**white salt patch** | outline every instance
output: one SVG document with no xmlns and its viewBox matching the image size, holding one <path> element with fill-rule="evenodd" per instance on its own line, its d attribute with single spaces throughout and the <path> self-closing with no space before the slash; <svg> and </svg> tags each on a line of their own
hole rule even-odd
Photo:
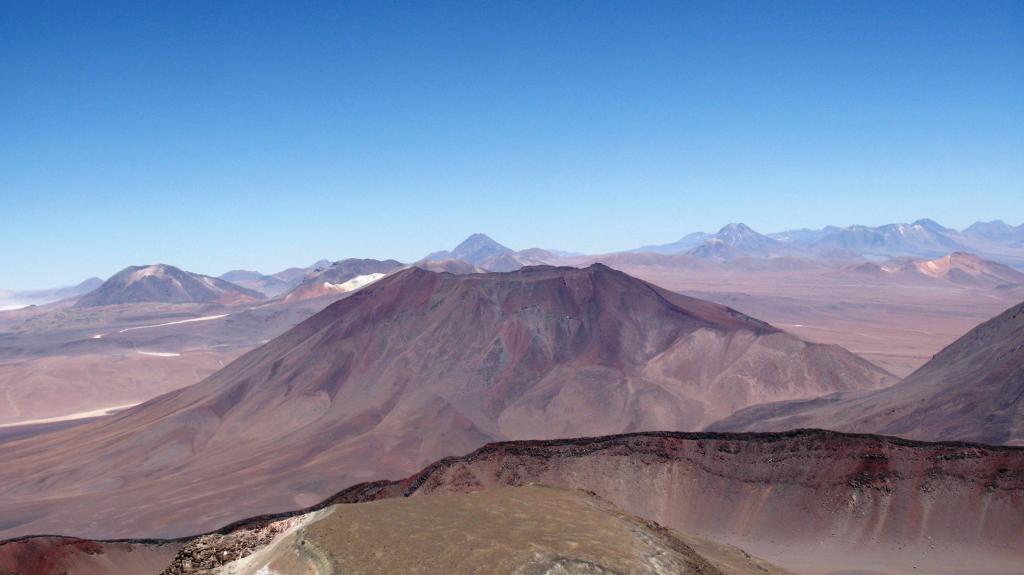
<svg viewBox="0 0 1024 575">
<path fill-rule="evenodd" d="M 159 324 L 126 328 L 119 331 L 119 333 L 123 333 L 134 330 L 153 328 L 196 322 L 208 321 L 220 319 L 226 317 L 231 314 L 222 314 L 220 315 L 215 315 L 176 321 Z"/>
<path fill-rule="evenodd" d="M 161 357 L 178 357 L 182 354 L 171 352 L 157 352 L 141 351 L 137 350 L 137 353 L 144 355 L 150 356 Z"/>
<path fill-rule="evenodd" d="M 107 407 L 94 410 L 69 414 L 61 416 L 20 421 L 0 424 L 0 428 L 17 426 L 59 422 L 108 415 L 118 411 L 132 407 L 139 404 L 139 402 L 134 403 Z"/>
<path fill-rule="evenodd" d="M 335 284 L 328 282 L 324 282 L 324 286 L 329 289 L 345 292 L 354 291 L 372 283 L 384 277 L 384 273 L 374 273 L 370 274 L 357 276 L 345 282 L 339 284 Z"/>
</svg>

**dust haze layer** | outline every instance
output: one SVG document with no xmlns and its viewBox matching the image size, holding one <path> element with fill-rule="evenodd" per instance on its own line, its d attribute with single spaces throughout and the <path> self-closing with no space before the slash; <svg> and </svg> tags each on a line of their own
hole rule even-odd
<svg viewBox="0 0 1024 575">
<path fill-rule="evenodd" d="M 170 393 L 105 420 L 0 446 L 0 458 L 18 463 L 0 470 L 0 535 L 48 532 L 95 537 L 185 535 L 220 525 L 233 518 L 311 504 L 347 485 L 386 476 L 402 476 L 440 457 L 468 451 L 490 441 L 513 438 L 552 438 L 662 429 L 694 430 L 751 404 L 782 399 L 807 398 L 842 390 L 872 389 L 893 383 L 890 374 L 836 346 L 811 344 L 726 307 L 672 293 L 598 264 L 585 269 L 529 268 L 513 273 L 454 276 L 411 268 L 389 276 L 336 303 L 262 347 L 248 353 L 197 385 Z"/>
</svg>

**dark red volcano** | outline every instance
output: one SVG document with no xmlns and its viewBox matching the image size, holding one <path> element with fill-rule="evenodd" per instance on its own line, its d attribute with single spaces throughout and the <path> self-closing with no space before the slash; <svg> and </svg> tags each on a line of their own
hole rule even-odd
<svg viewBox="0 0 1024 575">
<path fill-rule="evenodd" d="M 237 517 L 308 504 L 357 481 L 404 475 L 440 457 L 468 451 L 492 440 L 565 437 L 661 429 L 690 431 L 754 403 L 878 387 L 894 381 L 887 373 L 840 348 L 808 343 L 723 306 L 671 293 L 599 264 L 585 269 L 538 267 L 516 272 L 457 276 L 410 268 L 385 278 L 338 302 L 264 346 L 249 353 L 199 384 L 155 399 L 104 422 L 0 447 L 0 460 L 13 463 L 0 470 L 2 535 L 53 532 L 83 536 L 178 535 L 214 527 Z"/>
</svg>

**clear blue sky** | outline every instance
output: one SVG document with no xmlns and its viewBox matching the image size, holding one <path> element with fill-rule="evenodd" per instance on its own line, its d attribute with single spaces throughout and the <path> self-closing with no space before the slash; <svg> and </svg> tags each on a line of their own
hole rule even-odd
<svg viewBox="0 0 1024 575">
<path fill-rule="evenodd" d="M 537 246 L 599 253 L 674 240 L 686 233 L 740 220 L 763 232 L 831 224 L 877 224 L 928 217 L 959 228 L 981 218 L 1024 222 L 1024 2 L 476 2 L 67 2 L 0 0 L 0 287 L 19 289 L 72 283 L 91 275 L 106 276 L 127 265 L 160 261 L 211 275 L 241 267 L 270 272 L 322 258 L 389 257 L 410 261 L 481 230 L 513 248 Z"/>
</svg>

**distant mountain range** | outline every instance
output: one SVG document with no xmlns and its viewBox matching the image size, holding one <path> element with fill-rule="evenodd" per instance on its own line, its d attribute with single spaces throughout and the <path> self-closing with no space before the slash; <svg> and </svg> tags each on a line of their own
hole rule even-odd
<svg viewBox="0 0 1024 575">
<path fill-rule="evenodd" d="M 963 252 L 956 252 L 939 258 L 928 260 L 909 258 L 902 258 L 881 263 L 869 262 L 848 269 L 857 274 L 908 280 L 921 280 L 926 281 L 936 279 L 945 280 L 956 284 L 994 287 L 1018 285 L 1024 284 L 1024 273 L 1013 268 Z"/>
<path fill-rule="evenodd" d="M 976 223 L 961 231 L 945 227 L 930 219 L 922 219 L 911 223 L 894 223 L 875 227 L 859 225 L 845 227 L 829 226 L 819 229 L 801 229 L 763 235 L 740 223 L 729 224 L 713 234 L 701 232 L 688 234 L 676 242 L 660 245 L 649 245 L 630 251 L 664 254 L 687 254 L 702 258 L 727 260 L 742 257 L 770 258 L 783 257 L 884 260 L 896 257 L 936 258 L 955 252 L 968 252 L 1018 268 L 1024 268 L 1024 225 L 1014 227 L 999 220 Z"/>
<path fill-rule="evenodd" d="M 223 280 L 261 293 L 269 297 L 274 297 L 284 294 L 298 285 L 281 280 L 271 275 L 265 275 L 257 271 L 243 270 L 233 270 L 218 277 Z"/>
<path fill-rule="evenodd" d="M 403 267 L 403 264 L 395 260 L 356 259 L 352 258 L 339 261 L 310 273 L 303 281 L 286 295 L 285 301 L 292 301 L 313 298 L 328 295 L 341 294 L 354 291 L 385 276 L 385 275 Z"/>
<path fill-rule="evenodd" d="M 423 261 L 454 260 L 461 260 L 487 271 L 498 272 L 512 271 L 528 265 L 543 265 L 556 257 L 553 253 L 537 248 L 528 249 L 517 252 L 495 241 L 483 233 L 474 233 L 452 250 L 431 253 L 425 257 Z"/>
<path fill-rule="evenodd" d="M 97 288 L 78 299 L 74 307 L 90 307 L 148 302 L 171 303 L 217 303 L 226 304 L 260 300 L 266 298 L 262 293 L 239 286 L 218 278 L 187 272 L 173 266 L 162 264 L 128 267 L 114 275 Z"/>
<path fill-rule="evenodd" d="M 894 272 L 902 259 L 939 260 L 952 254 L 960 254 L 952 267 L 961 268 L 967 264 L 964 258 L 969 255 L 1024 271 L 1024 225 L 1012 226 L 999 220 L 975 223 L 961 231 L 945 227 L 931 219 L 921 219 L 911 223 L 895 223 L 874 227 L 859 225 L 792 230 L 768 234 L 759 233 L 743 223 L 730 223 L 714 233 L 698 232 L 689 234 L 672 243 L 646 246 L 624 252 L 592 256 L 535 248 L 515 250 L 499 243 L 483 233 L 474 233 L 452 249 L 434 252 L 412 265 L 433 271 L 446 271 L 457 274 L 512 271 L 528 266 L 577 264 L 589 261 L 636 263 L 645 258 L 660 265 L 701 268 L 700 262 L 720 262 L 742 271 L 781 266 L 788 270 L 827 260 L 837 267 L 860 262 L 873 262 L 878 265 L 863 267 L 862 272 Z M 220 280 L 269 298 L 285 296 L 315 275 L 329 272 L 320 282 L 339 285 L 354 278 L 326 259 L 308 266 L 289 268 L 273 274 L 237 269 L 221 275 Z M 98 287 L 101 281 L 93 277 L 78 286 L 30 292 L 0 292 L 0 309 L 46 303 L 80 296 Z M 945 279 L 975 281 L 955 270 Z M 304 294 L 292 297 L 309 297 L 312 292 L 308 284 L 301 289 Z M 401 265 L 393 260 L 361 260 L 366 261 L 387 261 L 392 270 Z M 652 255 L 676 259 L 651 259 Z M 904 265 L 903 275 L 912 270 Z M 1003 269 L 995 275 L 1009 275 Z M 1016 278 L 1005 283 L 1020 283 Z"/>
<path fill-rule="evenodd" d="M 74 286 L 63 287 L 50 289 L 23 291 L 0 291 L 0 311 L 7 309 L 14 309 L 32 305 L 42 305 L 80 296 L 85 294 L 99 287 L 103 282 L 101 278 L 92 277 Z"/>
<path fill-rule="evenodd" d="M 224 280 L 261 293 L 272 298 L 282 295 L 292 290 L 301 284 L 310 274 L 330 267 L 333 263 L 328 260 L 322 259 L 309 266 L 303 267 L 294 267 L 269 275 L 257 271 L 237 269 L 227 272 L 218 277 Z"/>
</svg>

